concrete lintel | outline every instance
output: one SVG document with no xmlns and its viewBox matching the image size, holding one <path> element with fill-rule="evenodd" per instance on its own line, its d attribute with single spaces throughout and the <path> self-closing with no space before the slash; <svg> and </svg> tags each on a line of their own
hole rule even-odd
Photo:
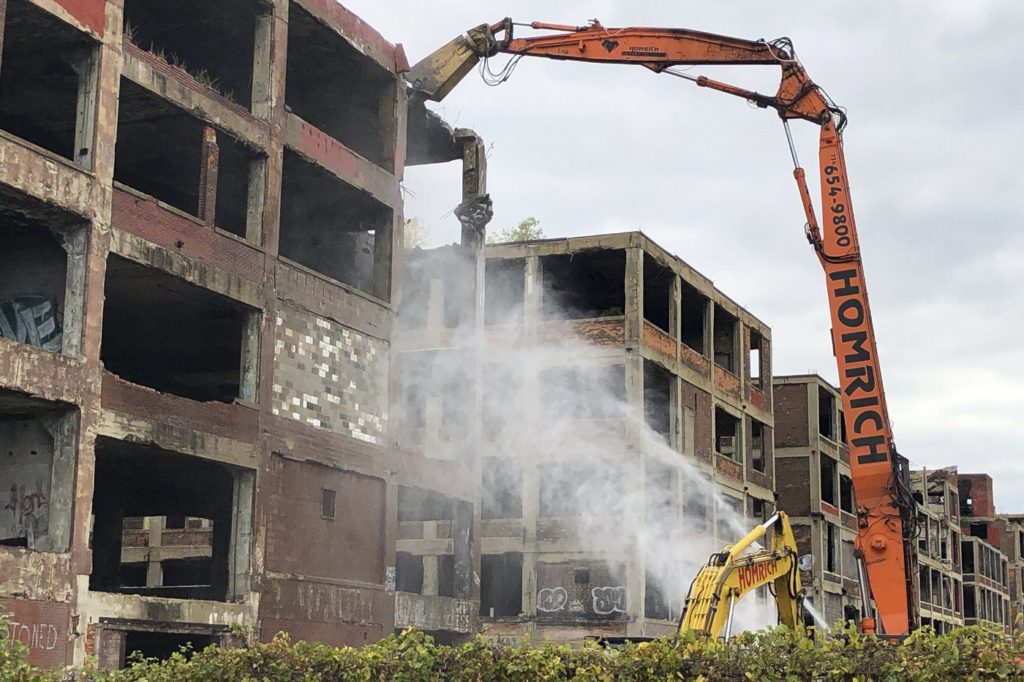
<svg viewBox="0 0 1024 682">
<path fill-rule="evenodd" d="M 102 38 L 104 31 L 106 0 L 28 0 L 32 4 L 48 12 L 57 18 L 78 30 L 85 32 L 98 40 Z"/>
<path fill-rule="evenodd" d="M 300 7 L 337 34 L 362 54 L 393 75 L 400 69 L 404 70 L 408 68 L 407 64 L 398 62 L 404 61 L 404 51 L 394 45 L 358 16 L 334 0 L 292 0 Z"/>
<path fill-rule="evenodd" d="M 48 400 L 81 405 L 90 389 L 89 373 L 85 362 L 80 359 L 52 353 L 27 345 L 0 338 L 0 388 L 26 393 Z"/>
<path fill-rule="evenodd" d="M 133 234 L 113 227 L 111 248 L 114 253 L 144 265 L 152 267 L 255 308 L 262 308 L 260 286 L 244 278 L 163 248 Z"/>
<path fill-rule="evenodd" d="M 268 151 L 270 132 L 268 124 L 258 119 L 240 105 L 228 101 L 210 88 L 199 83 L 188 74 L 170 65 L 132 43 L 125 41 L 122 75 L 135 84 L 183 109 L 200 119 L 217 127 L 234 136 L 247 145 L 260 151 Z"/>
<path fill-rule="evenodd" d="M 96 206 L 104 205 L 104 192 L 94 177 L 71 161 L 31 144 L 4 131 L 0 131 L 0 183 L 19 192 L 79 215 L 90 220 L 96 217 Z"/>
<path fill-rule="evenodd" d="M 363 157 L 339 141 L 292 113 L 288 113 L 285 125 L 284 140 L 287 147 L 309 161 L 321 167 L 348 184 L 371 195 L 377 201 L 396 211 L 401 209 L 402 203 L 400 190 L 393 174 Z"/>
<path fill-rule="evenodd" d="M 254 603 L 243 604 L 193 599 L 177 599 L 101 592 L 79 589 L 79 612 L 90 621 L 110 620 L 117 621 L 148 621 L 162 624 L 175 623 L 201 625 L 205 627 L 227 626 L 254 622 L 256 607 Z"/>
<path fill-rule="evenodd" d="M 258 465 L 258 458 L 252 444 L 216 435 L 176 426 L 159 421 L 111 410 L 104 409 L 96 428 L 97 435 L 144 445 L 151 445 L 167 450 L 254 470 Z"/>
</svg>

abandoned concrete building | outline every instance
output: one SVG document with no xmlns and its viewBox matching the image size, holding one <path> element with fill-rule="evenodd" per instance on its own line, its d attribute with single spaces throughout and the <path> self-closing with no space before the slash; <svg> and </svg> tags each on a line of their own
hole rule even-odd
<svg viewBox="0 0 1024 682">
<path fill-rule="evenodd" d="M 830 625 L 858 618 L 861 610 L 861 600 L 854 546 L 857 530 L 856 511 L 840 396 L 834 387 L 817 375 L 774 376 L 775 462 L 778 485 L 779 507 L 790 515 L 801 554 L 811 554 L 816 558 L 812 569 L 801 574 L 806 593 Z"/>
<path fill-rule="evenodd" d="M 1020 630 L 1023 625 L 1017 621 L 1017 615 L 1022 613 L 1022 550 L 1024 546 L 1024 526 L 1019 515 L 997 515 L 994 503 L 992 479 L 988 474 L 958 474 L 957 479 L 961 532 L 961 554 L 963 577 L 963 598 L 964 622 L 969 625 L 987 623 L 1002 627 L 1009 633 L 1012 629 Z"/>
<path fill-rule="evenodd" d="M 682 529 L 707 539 L 708 548 L 736 539 L 748 517 L 763 519 L 774 510 L 770 329 L 715 288 L 712 282 L 638 232 L 493 245 L 486 248 L 484 320 L 489 351 L 482 372 L 484 391 L 501 391 L 501 404 L 485 401 L 482 418 L 481 563 L 482 632 L 495 639 L 513 639 L 527 632 L 556 640 L 577 640 L 586 635 L 651 635 L 673 631 L 687 587 L 661 585 L 655 570 L 629 543 L 601 540 L 598 522 L 580 516 L 608 514 L 618 529 L 654 528 L 662 550 L 672 546 Z M 563 453 L 541 455 L 545 448 L 518 439 L 521 433 L 567 442 Z M 503 363 L 494 348 L 539 348 L 534 354 Z M 583 440 L 563 438 L 554 431 L 587 434 Z M 601 449 L 620 449 L 611 457 L 601 457 Z M 586 499 L 598 500 L 598 508 L 585 509 Z"/>
<path fill-rule="evenodd" d="M 919 533 L 916 543 L 916 562 L 918 566 L 917 590 L 919 599 L 917 606 L 922 625 L 930 625 L 938 632 L 946 632 L 955 627 L 964 625 L 963 594 L 963 573 L 961 559 L 960 508 L 956 467 L 949 467 L 937 470 L 911 470 L 911 486 L 918 505 Z"/>
<path fill-rule="evenodd" d="M 130 650 L 158 656 L 180 645 L 265 638 L 282 629 L 296 637 L 356 645 L 434 616 L 456 632 L 470 632 L 477 608 L 479 559 L 462 542 L 439 592 L 455 596 L 443 604 L 393 596 L 399 527 L 426 494 L 410 481 L 434 481 L 440 490 L 462 494 L 449 525 L 431 524 L 432 536 L 475 534 L 474 492 L 443 470 L 426 468 L 394 447 L 391 424 L 392 334 L 403 225 L 401 183 L 405 164 L 455 160 L 480 144 L 470 133 L 455 134 L 406 95 L 404 52 L 333 0 L 196 0 L 173 4 L 143 0 L 9 0 L 0 3 L 0 238 L 0 487 L 4 492 L 0 531 L 0 585 L 13 636 L 29 645 L 31 662 L 52 666 L 96 656 L 102 666 L 118 667 Z M 467 253 L 482 263 L 481 237 Z"/>
</svg>

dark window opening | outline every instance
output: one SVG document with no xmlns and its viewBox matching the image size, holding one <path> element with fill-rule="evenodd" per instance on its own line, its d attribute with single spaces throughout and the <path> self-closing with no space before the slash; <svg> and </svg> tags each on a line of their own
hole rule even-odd
<svg viewBox="0 0 1024 682">
<path fill-rule="evenodd" d="M 645 521 L 648 529 L 661 536 L 667 536 L 670 531 L 675 528 L 674 485 L 676 474 L 675 469 L 657 460 L 648 457 L 645 461 Z"/>
<path fill-rule="evenodd" d="M 846 424 L 845 419 L 845 415 L 844 411 L 840 409 L 838 413 L 838 420 L 840 439 L 840 443 L 848 446 Z"/>
<path fill-rule="evenodd" d="M 500 364 L 484 365 L 482 378 L 483 384 L 482 424 L 483 436 L 490 441 L 499 441 L 515 432 L 520 428 L 523 412 L 521 368 Z"/>
<path fill-rule="evenodd" d="M 643 270 L 643 315 L 644 319 L 667 333 L 670 333 L 671 287 L 675 277 L 674 272 L 668 267 L 662 265 L 645 252 Z"/>
<path fill-rule="evenodd" d="M 962 558 L 962 571 L 964 574 L 975 573 L 975 556 L 973 543 L 968 542 L 961 542 Z"/>
<path fill-rule="evenodd" d="M 964 587 L 964 617 L 969 619 L 973 618 L 977 618 L 977 613 L 975 588 L 971 587 Z"/>
<path fill-rule="evenodd" d="M 399 417 L 400 429 L 406 437 L 408 430 L 421 428 L 426 425 L 426 403 L 428 393 L 427 389 L 433 365 L 431 353 L 417 352 L 402 353 L 400 368 L 400 404 Z"/>
<path fill-rule="evenodd" d="M 670 605 L 662 586 L 657 577 L 648 572 L 645 576 L 645 587 L 644 614 L 646 618 L 660 620 L 671 620 L 671 614 Z"/>
<path fill-rule="evenodd" d="M 91 590 L 189 599 L 226 600 L 228 596 L 235 481 L 238 476 L 231 467 L 210 461 L 100 437 L 96 444 L 96 478 L 93 511 L 92 549 L 94 560 L 90 583 Z M 206 520 L 200 528 L 164 529 L 163 518 L 173 514 Z M 148 517 L 145 529 L 133 529 L 138 523 L 124 524 L 124 518 Z M 146 564 L 145 582 L 139 585 L 139 563 Z M 248 551 L 237 547 L 236 552 Z"/>
<path fill-rule="evenodd" d="M 759 498 L 752 497 L 750 500 L 751 517 L 754 519 L 759 519 L 763 521 L 767 520 L 768 516 L 767 512 L 768 508 L 766 501 Z"/>
<path fill-rule="evenodd" d="M 849 513 L 855 513 L 853 488 L 851 479 L 845 475 L 841 475 L 839 479 L 840 487 L 840 507 L 842 511 Z"/>
<path fill-rule="evenodd" d="M 186 659 L 213 644 L 218 644 L 218 638 L 211 634 L 158 632 L 128 631 L 125 638 L 125 647 L 126 661 L 134 656 L 162 660 L 168 660 L 174 653 L 185 652 Z"/>
<path fill-rule="evenodd" d="M 522 517 L 522 464 L 520 460 L 500 457 L 483 457 L 482 465 L 481 517 L 485 519 L 513 519 Z"/>
<path fill-rule="evenodd" d="M 625 365 L 606 365 L 600 366 L 555 367 L 540 371 L 540 382 L 545 391 L 548 409 L 563 418 L 576 419 L 595 419 L 621 416 L 625 401 Z"/>
<path fill-rule="evenodd" d="M 744 517 L 743 501 L 725 494 L 716 496 L 716 534 L 719 542 L 735 542 L 747 533 L 746 527 L 747 523 Z"/>
<path fill-rule="evenodd" d="M 709 299 L 691 285 L 683 281 L 681 296 L 681 342 L 702 355 L 708 355 L 707 351 L 705 330 Z"/>
<path fill-rule="evenodd" d="M 525 295 L 525 273 L 526 261 L 522 259 L 488 259 L 485 268 L 485 323 L 489 325 L 519 323 L 522 319 Z"/>
<path fill-rule="evenodd" d="M 481 594 L 480 615 L 489 618 L 508 618 L 518 616 L 522 609 L 522 553 L 512 553 L 494 555 L 482 555 L 481 560 Z"/>
<path fill-rule="evenodd" d="M 106 369 L 125 380 L 161 391 L 200 401 L 232 402 L 242 395 L 243 339 L 247 316 L 259 314 L 228 298 L 155 269 L 149 268 L 112 254 L 108 259 L 106 275 L 101 357 Z"/>
<path fill-rule="evenodd" d="M 337 491 L 325 488 L 321 490 L 322 494 L 321 499 L 321 518 L 329 520 L 334 520 L 336 517 L 336 492 Z"/>
<path fill-rule="evenodd" d="M 424 568 L 423 557 L 404 552 L 396 552 L 396 590 L 403 592 L 421 594 L 423 589 Z"/>
<path fill-rule="evenodd" d="M 393 172 L 392 152 L 394 137 L 386 134 L 394 109 L 396 77 L 360 52 L 345 39 L 309 14 L 294 2 L 289 2 L 285 103 L 294 113 L 377 165 Z"/>
<path fill-rule="evenodd" d="M 203 122 L 130 81 L 122 77 L 120 89 L 114 176 L 115 181 L 149 195 L 193 216 L 200 216 L 201 170 L 203 162 L 203 143 L 206 126 Z"/>
<path fill-rule="evenodd" d="M 577 460 L 550 464 L 540 465 L 539 512 L 540 517 L 578 517 L 592 502 L 581 504 L 577 500 L 601 500 L 609 518 L 613 518 L 620 512 L 623 503 L 620 487 L 621 469 L 609 463 L 600 467 L 596 466 L 591 462 Z"/>
<path fill-rule="evenodd" d="M 750 337 L 750 346 L 748 360 L 748 369 L 750 378 L 752 385 L 759 388 L 763 388 L 765 384 L 764 372 L 766 368 L 763 362 L 763 352 L 767 346 L 763 336 L 752 328 L 749 333 Z"/>
<path fill-rule="evenodd" d="M 737 374 L 737 343 L 739 323 L 738 319 L 716 304 L 714 310 L 714 356 L 715 364 L 733 374 Z"/>
<path fill-rule="evenodd" d="M 573 582 L 577 585 L 589 585 L 591 582 L 591 569 L 577 569 L 573 571 Z"/>
<path fill-rule="evenodd" d="M 127 79 L 121 79 L 114 178 L 117 182 L 149 195 L 199 219 L 238 236 L 260 242 L 264 159 L 232 136 L 217 130 Z"/>
<path fill-rule="evenodd" d="M 542 296 L 542 316 L 547 319 L 585 319 L 625 315 L 625 276 L 626 252 L 621 250 L 596 250 L 578 253 L 544 256 L 540 258 L 543 287 Z"/>
<path fill-rule="evenodd" d="M 455 597 L 454 580 L 454 556 L 449 554 L 437 556 L 437 578 L 438 582 L 437 591 L 438 596 L 445 597 Z"/>
<path fill-rule="evenodd" d="M 369 195 L 351 186 L 294 153 L 286 149 L 282 177 L 279 251 L 282 256 L 338 281 L 387 301 L 390 289 L 390 248 L 392 211 Z"/>
<path fill-rule="evenodd" d="M 820 470 L 820 492 L 822 501 L 832 506 L 836 506 L 837 465 L 833 459 L 819 452 Z"/>
<path fill-rule="evenodd" d="M 257 8 L 259 4 L 250 0 L 187 0 L 171 3 L 149 0 L 124 0 L 125 38 L 140 48 L 154 54 L 186 72 L 203 85 L 209 87 L 227 99 L 249 108 L 251 100 Z"/>
<path fill-rule="evenodd" d="M 454 499 L 450 497 L 428 489 L 403 486 L 399 486 L 398 493 L 398 521 L 427 521 L 438 520 L 451 521 L 454 517 Z"/>
<path fill-rule="evenodd" d="M 683 491 L 683 510 L 684 522 L 698 532 L 707 532 L 710 527 L 710 508 L 708 501 L 712 488 L 711 480 L 703 474 L 699 474 L 693 477 L 692 482 Z"/>
<path fill-rule="evenodd" d="M 263 187 L 265 160 L 251 151 L 244 145 L 225 133 L 216 131 L 219 157 L 214 215 L 214 222 L 216 226 L 241 238 L 257 243 L 261 242 L 262 196 L 252 190 Z"/>
<path fill-rule="evenodd" d="M 54 153 L 87 166 L 90 162 L 92 141 L 90 134 L 94 112 L 88 103 L 94 101 L 92 94 L 97 87 L 97 45 L 89 37 L 26 0 L 7 0 L 3 40 L 2 60 L 0 64 L 0 128 Z M 76 128 L 80 119 L 84 124 L 80 139 L 76 139 Z"/>
<path fill-rule="evenodd" d="M 818 430 L 820 435 L 826 439 L 836 441 L 835 424 L 835 416 L 836 412 L 835 399 L 834 395 L 826 389 L 818 386 Z"/>
<path fill-rule="evenodd" d="M 750 448 L 751 458 L 751 466 L 754 470 L 764 473 L 766 470 L 766 459 L 768 455 L 769 442 L 766 436 L 766 429 L 765 425 L 755 419 L 751 418 L 751 444 Z"/>
<path fill-rule="evenodd" d="M 984 522 L 971 522 L 969 525 L 969 532 L 970 536 L 987 539 L 988 535 L 988 524 Z"/>
<path fill-rule="evenodd" d="M 41 203 L 11 195 L 0 195 L 0 239 L 4 245 L 0 249 L 0 338 L 37 347 L 53 353 L 67 352 L 76 346 L 81 323 L 81 288 L 78 284 L 84 277 L 84 271 L 69 271 L 68 250 L 79 248 L 73 245 L 80 241 L 84 256 L 84 235 L 63 212 L 45 209 Z"/>
<path fill-rule="evenodd" d="M 718 454 L 723 455 L 731 459 L 737 459 L 739 451 L 739 419 L 720 407 L 715 407 L 715 449 Z"/>
<path fill-rule="evenodd" d="M 839 548 L 838 543 L 839 541 L 837 528 L 832 524 L 824 524 L 826 532 L 825 542 L 826 546 L 826 553 L 825 570 L 832 573 L 839 573 L 838 562 Z"/>
<path fill-rule="evenodd" d="M 672 392 L 671 388 L 673 380 L 672 375 L 658 364 L 644 360 L 643 365 L 644 376 L 643 393 L 645 423 L 652 431 L 668 441 L 670 437 L 673 411 L 671 398 Z"/>
<path fill-rule="evenodd" d="M 63 404 L 33 398 L 23 394 L 0 389 L 0 546 L 12 546 L 43 551 L 65 551 L 70 538 L 77 429 L 76 413 Z"/>
</svg>

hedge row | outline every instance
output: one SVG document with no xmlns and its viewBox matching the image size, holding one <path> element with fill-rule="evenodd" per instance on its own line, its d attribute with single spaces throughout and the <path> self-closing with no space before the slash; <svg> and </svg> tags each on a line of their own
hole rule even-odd
<svg viewBox="0 0 1024 682">
<path fill-rule="evenodd" d="M 0 682 L 175 682 L 196 680 L 281 682 L 303 680 L 501 681 L 568 680 L 614 681 L 625 680 L 953 680 L 1024 679 L 1024 638 L 1010 638 L 972 626 L 942 636 L 923 629 L 901 644 L 858 635 L 850 630 L 817 642 L 784 629 L 743 634 L 726 643 L 700 641 L 689 635 L 611 650 L 588 644 L 579 650 L 562 645 L 524 643 L 513 647 L 495 646 L 480 638 L 458 647 L 439 646 L 421 632 L 411 630 L 361 648 L 335 648 L 319 644 L 290 641 L 286 634 L 248 649 L 223 650 L 212 647 L 197 653 L 182 652 L 165 661 L 135 660 L 123 671 L 97 671 L 90 666 L 78 671 L 40 671 L 25 665 L 22 652 L 5 646 L 0 661 Z"/>
</svg>

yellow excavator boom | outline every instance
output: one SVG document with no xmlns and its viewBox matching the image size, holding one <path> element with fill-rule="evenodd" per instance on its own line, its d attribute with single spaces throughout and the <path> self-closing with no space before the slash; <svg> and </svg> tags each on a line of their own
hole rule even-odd
<svg viewBox="0 0 1024 682">
<path fill-rule="evenodd" d="M 798 567 L 798 550 L 788 516 L 780 511 L 764 523 L 758 526 L 740 541 L 713 555 L 707 565 L 703 567 L 691 585 L 679 626 L 680 632 L 694 631 L 701 635 L 715 638 L 730 635 L 734 609 L 738 600 L 748 593 L 763 585 L 772 584 L 780 623 L 796 629 L 801 626 L 801 586 Z M 771 536 L 767 546 L 748 553 L 752 545 L 766 536 L 770 530 Z"/>
</svg>

